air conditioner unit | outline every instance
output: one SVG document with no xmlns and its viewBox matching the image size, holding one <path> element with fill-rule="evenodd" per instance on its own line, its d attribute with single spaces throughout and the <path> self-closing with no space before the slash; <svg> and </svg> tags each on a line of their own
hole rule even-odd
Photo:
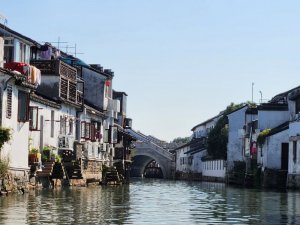
<svg viewBox="0 0 300 225">
<path fill-rule="evenodd" d="M 101 143 L 99 146 L 99 151 L 104 152 L 106 152 L 106 146 L 108 146 L 104 143 Z"/>
<path fill-rule="evenodd" d="M 69 138 L 66 136 L 60 136 L 58 139 L 58 147 L 61 148 L 69 148 Z"/>
</svg>

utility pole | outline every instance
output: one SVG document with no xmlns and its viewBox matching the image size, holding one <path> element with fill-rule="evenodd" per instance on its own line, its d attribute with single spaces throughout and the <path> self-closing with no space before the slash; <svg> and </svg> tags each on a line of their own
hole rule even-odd
<svg viewBox="0 0 300 225">
<path fill-rule="evenodd" d="M 252 101 L 251 99 L 252 103 L 254 103 L 253 100 L 253 92 L 254 82 L 252 82 Z"/>
<path fill-rule="evenodd" d="M 261 104 L 263 99 L 262 95 L 262 91 L 259 91 L 260 95 L 260 102 Z"/>
</svg>

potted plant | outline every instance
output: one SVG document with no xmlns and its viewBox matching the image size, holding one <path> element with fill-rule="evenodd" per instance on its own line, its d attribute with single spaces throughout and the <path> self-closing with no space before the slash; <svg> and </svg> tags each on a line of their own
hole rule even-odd
<svg viewBox="0 0 300 225">
<path fill-rule="evenodd" d="M 61 162 L 61 156 L 58 154 L 56 154 L 55 157 L 55 161 L 59 163 Z"/>
<path fill-rule="evenodd" d="M 50 152 L 51 154 L 51 149 L 49 145 L 45 145 L 43 148 L 43 161 L 49 161 L 47 160 L 51 159 L 51 155 Z"/>
<path fill-rule="evenodd" d="M 29 163 L 34 163 L 39 161 L 40 157 L 39 149 L 37 148 L 31 148 L 30 152 L 29 153 Z"/>
</svg>

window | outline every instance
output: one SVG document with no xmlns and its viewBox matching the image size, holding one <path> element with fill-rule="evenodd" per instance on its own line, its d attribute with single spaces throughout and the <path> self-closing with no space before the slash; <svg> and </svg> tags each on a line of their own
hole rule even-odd
<svg viewBox="0 0 300 225">
<path fill-rule="evenodd" d="M 18 122 L 25 122 L 29 120 L 29 94 L 22 91 L 19 91 L 18 94 Z"/>
<path fill-rule="evenodd" d="M 12 110 L 12 88 L 11 86 L 7 86 L 7 101 L 6 114 L 6 118 L 10 119 L 11 118 Z"/>
<path fill-rule="evenodd" d="M 293 161 L 296 162 L 297 156 L 297 141 L 293 141 Z"/>
<path fill-rule="evenodd" d="M 5 38 L 4 43 L 4 58 L 5 62 L 12 62 L 14 61 L 13 56 L 14 58 L 14 39 L 12 38 Z"/>
<path fill-rule="evenodd" d="M 96 127 L 95 123 L 92 123 L 91 126 L 91 130 L 90 128 L 91 132 L 91 141 L 96 141 Z"/>
<path fill-rule="evenodd" d="M 90 123 L 86 123 L 85 126 L 85 139 L 90 139 L 90 126 L 91 124 Z"/>
<path fill-rule="evenodd" d="M 50 134 L 53 139 L 54 136 L 54 130 L 55 118 L 55 114 L 54 110 L 51 110 L 51 134 Z"/>
<path fill-rule="evenodd" d="M 85 138 L 85 126 L 86 122 L 84 121 L 82 122 L 81 123 L 81 138 Z"/>
<path fill-rule="evenodd" d="M 74 120 L 70 118 L 69 121 L 69 135 L 73 135 L 73 133 L 74 127 L 73 129 L 74 125 Z"/>
<path fill-rule="evenodd" d="M 103 132 L 103 142 L 105 143 L 109 143 L 109 136 L 108 138 L 109 134 L 109 130 L 107 129 L 106 128 Z"/>
<path fill-rule="evenodd" d="M 38 107 L 34 106 L 31 106 L 29 109 L 29 129 L 32 130 L 38 130 Z"/>
<path fill-rule="evenodd" d="M 26 45 L 22 43 L 19 43 L 20 47 L 19 48 L 19 52 L 20 50 L 19 55 L 20 57 L 18 61 L 21 62 L 25 62 L 26 56 Z"/>
<path fill-rule="evenodd" d="M 66 120 L 64 116 L 60 116 L 60 134 L 65 135 L 66 135 Z"/>
</svg>

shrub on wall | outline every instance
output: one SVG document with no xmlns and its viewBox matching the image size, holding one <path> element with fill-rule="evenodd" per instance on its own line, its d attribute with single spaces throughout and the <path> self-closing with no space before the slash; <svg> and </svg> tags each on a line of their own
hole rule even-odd
<svg viewBox="0 0 300 225">
<path fill-rule="evenodd" d="M 261 132 L 260 132 L 257 138 L 257 142 L 259 146 L 262 146 L 264 144 L 265 140 L 269 133 L 270 133 L 271 129 L 265 129 Z"/>
<path fill-rule="evenodd" d="M 5 142 L 8 142 L 11 138 L 11 129 L 2 127 L 0 127 L 0 152 Z"/>
<path fill-rule="evenodd" d="M 0 127 L 0 152 L 2 148 L 4 144 L 4 143 L 8 142 L 11 138 L 11 129 L 2 127 Z M 0 178 L 2 178 L 7 174 L 9 167 L 9 162 L 8 158 L 5 158 L 1 159 L 0 157 Z"/>
<path fill-rule="evenodd" d="M 9 167 L 9 160 L 7 159 L 0 159 L 0 178 L 2 178 L 7 174 Z"/>
</svg>

